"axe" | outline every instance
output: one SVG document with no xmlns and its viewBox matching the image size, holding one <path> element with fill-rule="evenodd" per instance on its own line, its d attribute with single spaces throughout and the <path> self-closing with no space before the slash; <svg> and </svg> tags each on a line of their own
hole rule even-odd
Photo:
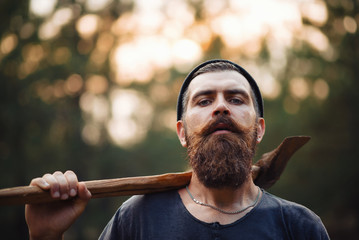
<svg viewBox="0 0 359 240">
<path fill-rule="evenodd" d="M 179 173 L 170 173 L 159 175 L 122 178 L 87 181 L 83 182 L 91 193 L 93 198 L 100 198 L 118 196 L 124 196 L 144 194 L 164 191 L 181 188 L 189 184 L 192 175 L 191 171 Z M 262 188 L 267 189 L 271 187 L 280 177 L 292 155 L 311 139 L 307 136 L 294 136 L 285 138 L 279 146 L 272 151 L 264 154 L 261 157 L 252 167 L 252 177 L 255 184 Z M 10 188 L 0 189 L 0 205 L 32 204 L 49 202 L 54 201 L 59 201 L 59 199 L 53 199 L 48 191 L 45 191 L 35 186 L 23 186 Z"/>
</svg>

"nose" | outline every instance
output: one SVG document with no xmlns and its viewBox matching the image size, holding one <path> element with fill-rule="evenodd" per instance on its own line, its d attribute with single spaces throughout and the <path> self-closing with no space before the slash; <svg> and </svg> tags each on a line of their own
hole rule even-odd
<svg viewBox="0 0 359 240">
<path fill-rule="evenodd" d="M 224 101 L 222 100 L 218 100 L 218 101 L 213 111 L 213 116 L 222 115 L 220 114 L 226 115 L 230 115 L 230 111 L 228 107 Z"/>
</svg>

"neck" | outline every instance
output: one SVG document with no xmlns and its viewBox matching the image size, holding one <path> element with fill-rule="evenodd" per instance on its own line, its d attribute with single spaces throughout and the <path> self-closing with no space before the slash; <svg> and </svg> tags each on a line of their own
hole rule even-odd
<svg viewBox="0 0 359 240">
<path fill-rule="evenodd" d="M 203 185 L 198 179 L 195 173 L 193 173 L 191 181 L 188 187 L 190 191 L 191 191 L 195 198 L 205 203 L 210 204 L 219 208 L 227 209 L 231 210 L 235 209 L 239 209 L 251 204 L 256 198 L 258 194 L 258 188 L 255 186 L 251 177 L 248 177 L 248 180 L 243 183 L 240 187 L 235 189 L 229 188 L 224 187 L 219 189 L 215 188 L 208 188 Z"/>
</svg>

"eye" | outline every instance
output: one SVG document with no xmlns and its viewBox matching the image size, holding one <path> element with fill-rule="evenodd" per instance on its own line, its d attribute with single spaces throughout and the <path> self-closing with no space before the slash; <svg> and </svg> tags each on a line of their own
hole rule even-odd
<svg viewBox="0 0 359 240">
<path fill-rule="evenodd" d="M 211 100 L 207 99 L 203 99 L 199 101 L 198 100 L 198 105 L 201 106 L 206 106 L 210 104 L 211 104 Z"/>
<path fill-rule="evenodd" d="M 243 104 L 243 100 L 239 98 L 230 98 L 229 101 L 230 103 L 238 105 L 241 104 Z"/>
</svg>

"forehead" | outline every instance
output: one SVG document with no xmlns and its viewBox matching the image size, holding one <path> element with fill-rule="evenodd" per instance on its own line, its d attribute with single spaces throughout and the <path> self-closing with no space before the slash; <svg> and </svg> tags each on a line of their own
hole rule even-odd
<svg viewBox="0 0 359 240">
<path fill-rule="evenodd" d="M 236 71 L 228 70 L 230 71 L 210 72 L 201 74 L 194 78 L 191 82 L 188 88 L 189 96 L 191 96 L 195 93 L 199 91 L 211 90 L 222 91 L 230 89 L 240 89 L 250 93 L 251 89 L 250 85 L 245 77 Z"/>
</svg>

